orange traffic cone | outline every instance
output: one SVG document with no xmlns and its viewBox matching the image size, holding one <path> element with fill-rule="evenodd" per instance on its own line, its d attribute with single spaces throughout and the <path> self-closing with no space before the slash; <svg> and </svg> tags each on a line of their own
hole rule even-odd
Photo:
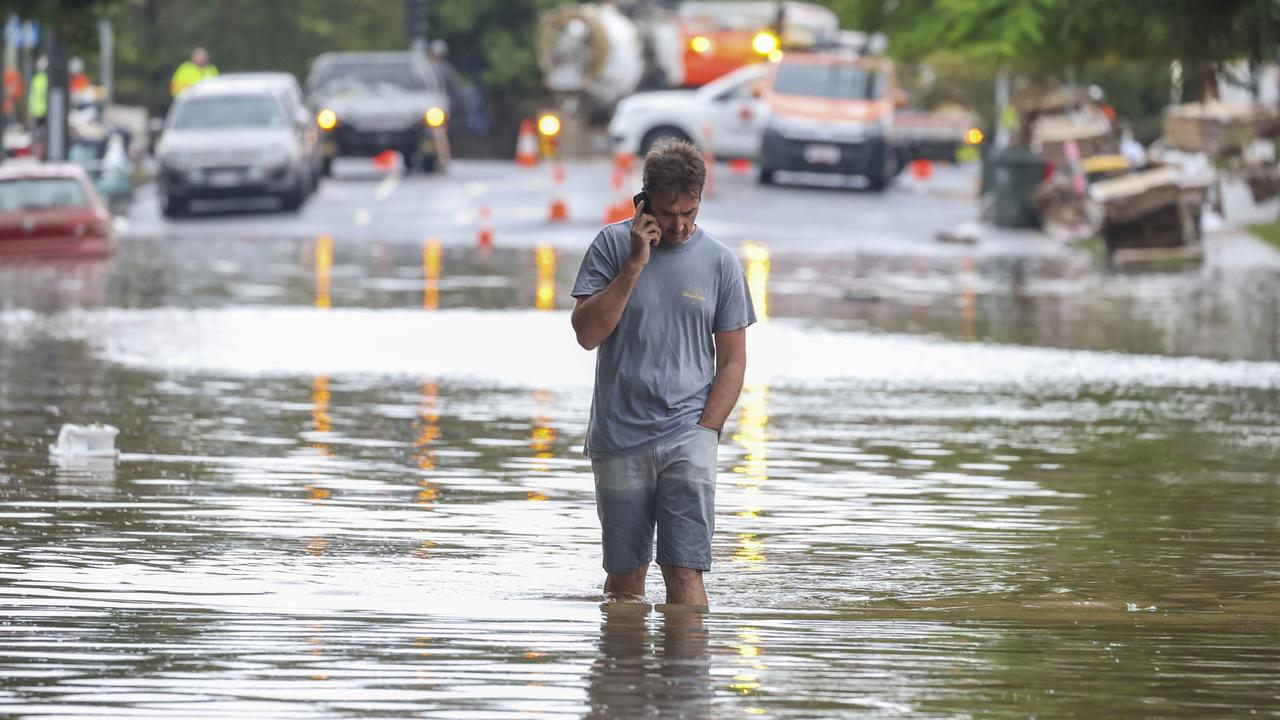
<svg viewBox="0 0 1280 720">
<path fill-rule="evenodd" d="M 563 222 L 568 220 L 567 204 L 564 197 L 565 170 L 562 162 L 557 160 L 553 170 L 553 197 L 549 209 L 549 222 Z"/>
<path fill-rule="evenodd" d="M 538 161 L 538 142 L 535 134 L 533 120 L 525 119 L 521 122 L 516 149 L 516 163 L 522 167 L 534 167 Z"/>
<path fill-rule="evenodd" d="M 739 158 L 729 161 L 729 168 L 732 173 L 739 175 L 749 174 L 751 172 L 753 164 L 751 160 L 744 158 Z"/>
<path fill-rule="evenodd" d="M 373 158 L 373 164 L 376 169 L 381 170 L 393 170 L 400 162 L 400 156 L 396 151 L 387 149 L 381 152 Z"/>
<path fill-rule="evenodd" d="M 490 208 L 486 205 L 481 205 L 479 209 L 479 228 L 477 238 L 477 245 L 482 248 L 488 248 L 492 247 L 494 234 L 490 223 L 491 217 Z"/>
<path fill-rule="evenodd" d="M 911 161 L 910 166 L 911 175 L 916 180 L 922 182 L 926 182 L 932 177 L 933 171 L 932 162 L 924 158 L 919 158 Z"/>
<path fill-rule="evenodd" d="M 627 153 L 616 153 L 614 157 L 614 166 L 611 181 L 611 186 L 614 192 L 615 200 L 606 206 L 603 224 L 610 224 L 627 220 L 634 215 L 634 207 L 631 196 L 627 191 L 626 185 L 629 174 L 629 168 L 633 166 L 633 157 Z"/>
</svg>

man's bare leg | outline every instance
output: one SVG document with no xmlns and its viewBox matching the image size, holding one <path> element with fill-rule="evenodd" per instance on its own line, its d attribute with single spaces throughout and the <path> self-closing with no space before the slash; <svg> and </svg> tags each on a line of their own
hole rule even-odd
<svg viewBox="0 0 1280 720">
<path fill-rule="evenodd" d="M 703 571 L 684 567 L 662 565 L 661 567 L 667 591 L 667 603 L 675 604 L 708 605 L 708 600 L 703 582 Z"/>
<path fill-rule="evenodd" d="M 648 569 L 647 563 L 625 573 L 615 574 L 608 574 L 604 586 L 604 592 L 609 598 L 617 600 L 643 600 L 645 592 L 645 581 Z"/>
</svg>

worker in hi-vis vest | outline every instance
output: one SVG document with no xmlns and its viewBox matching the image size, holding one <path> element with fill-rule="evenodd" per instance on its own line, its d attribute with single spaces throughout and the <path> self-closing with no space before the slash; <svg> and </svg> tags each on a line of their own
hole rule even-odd
<svg viewBox="0 0 1280 720">
<path fill-rule="evenodd" d="M 28 120 L 34 125 L 43 123 L 47 114 L 48 68 L 48 59 L 42 56 L 37 61 L 36 70 L 31 79 L 28 98 Z"/>
<path fill-rule="evenodd" d="M 196 84 L 205 79 L 217 76 L 218 72 L 217 68 L 209 63 L 208 52 L 202 47 L 197 47 L 192 51 L 191 59 L 182 63 L 172 76 L 170 89 L 172 95 L 176 96 L 187 88 Z"/>
</svg>

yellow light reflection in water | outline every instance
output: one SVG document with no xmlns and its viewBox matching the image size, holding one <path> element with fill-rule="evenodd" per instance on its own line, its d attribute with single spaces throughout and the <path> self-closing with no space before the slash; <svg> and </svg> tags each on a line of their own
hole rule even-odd
<svg viewBox="0 0 1280 720">
<path fill-rule="evenodd" d="M 553 310 L 555 306 L 555 288 L 556 256 L 554 248 L 549 245 L 541 244 L 535 250 L 535 262 L 537 270 L 537 284 L 535 306 L 537 310 Z"/>
<path fill-rule="evenodd" d="M 751 242 L 746 242 L 742 247 L 746 263 L 746 278 L 758 321 L 765 322 L 769 318 L 767 288 L 770 269 L 770 254 L 764 246 Z"/>
<path fill-rule="evenodd" d="M 532 467 L 534 473 L 546 473 L 551 471 L 550 459 L 554 458 L 553 447 L 558 434 L 552 424 L 553 420 L 551 410 L 555 397 L 552 391 L 545 389 L 536 389 L 533 393 L 537 409 L 530 432 L 530 446 L 535 462 Z M 532 489 L 526 494 L 527 499 L 533 501 L 544 501 L 550 499 L 547 494 Z"/>
<path fill-rule="evenodd" d="M 418 417 L 415 422 L 417 435 L 415 441 L 416 454 L 414 458 L 420 470 L 427 471 L 434 470 L 436 466 L 436 456 L 431 444 L 440 437 L 438 399 L 439 387 L 433 382 L 427 381 L 422 383 L 420 390 L 420 401 Z M 439 494 L 437 484 L 425 477 L 420 479 L 416 503 L 429 506 L 437 500 Z"/>
<path fill-rule="evenodd" d="M 746 507 L 736 514 L 745 521 L 744 531 L 739 533 L 731 559 L 751 570 L 762 570 L 767 561 L 766 544 L 760 533 L 751 531 L 753 526 L 764 514 L 766 497 L 764 490 L 769 480 L 768 455 L 768 405 L 769 387 L 763 383 L 745 386 L 739 405 L 739 429 L 733 439 L 744 448 L 743 462 L 733 469 L 739 478 L 734 485 L 745 493 Z M 742 696 L 759 696 L 762 692 L 762 684 L 759 673 L 768 667 L 763 661 L 764 650 L 762 639 L 754 627 L 742 627 L 738 633 L 736 672 L 728 688 Z M 757 295 L 753 287 L 753 297 L 759 302 L 764 295 Z M 764 313 L 757 309 L 758 316 L 764 318 Z"/>
<path fill-rule="evenodd" d="M 329 433 L 332 429 L 332 420 L 329 413 L 330 401 L 329 375 L 318 375 L 313 378 L 311 398 L 312 410 L 312 422 L 314 430 L 319 433 Z M 312 447 L 325 457 L 334 457 L 334 453 L 326 443 L 316 441 L 312 443 Z"/>
<path fill-rule="evenodd" d="M 759 696 L 762 685 L 759 672 L 768 668 L 760 659 L 763 654 L 762 639 L 752 627 L 743 627 L 738 634 L 739 643 L 736 647 L 739 657 L 734 661 L 738 668 L 727 688 L 743 696 Z"/>
<path fill-rule="evenodd" d="M 322 309 L 327 309 L 331 307 L 331 299 L 330 288 L 333 260 L 333 238 L 325 233 L 316 237 L 314 253 L 316 289 L 315 307 Z"/>
<path fill-rule="evenodd" d="M 323 634 L 325 629 L 323 625 L 312 623 L 308 625 L 309 630 L 314 634 L 306 640 L 307 646 L 306 653 L 315 657 L 323 657 L 325 654 L 325 645 Z M 309 676 L 312 681 L 325 681 L 329 680 L 329 675 L 321 673 L 316 673 Z"/>
<path fill-rule="evenodd" d="M 441 268 L 441 240 L 436 237 L 429 237 L 424 241 L 423 254 L 424 286 L 423 307 L 429 310 L 436 310 L 439 306 L 439 283 Z"/>
<path fill-rule="evenodd" d="M 418 649 L 418 655 L 422 657 L 428 657 L 432 654 L 429 649 L 432 638 L 426 635 L 421 635 L 414 638 L 412 642 L 412 646 Z"/>
<path fill-rule="evenodd" d="M 734 468 L 734 472 L 740 476 L 735 485 L 744 491 L 748 505 L 737 513 L 739 517 L 753 519 L 761 517 L 764 511 L 764 487 L 769 479 L 767 442 L 768 428 L 768 399 L 769 389 L 767 385 L 758 384 L 745 386 L 739 405 L 739 429 L 733 439 L 744 448 L 743 462 Z M 731 558 L 735 562 L 742 563 L 754 570 L 760 570 L 766 561 L 765 542 L 755 532 L 741 532 L 738 537 L 738 544 Z"/>
<path fill-rule="evenodd" d="M 439 426 L 439 387 L 434 381 L 424 381 L 420 387 L 420 399 L 418 415 L 415 419 L 415 451 L 414 459 L 423 476 L 418 479 L 418 489 L 414 499 L 415 504 L 425 509 L 431 509 L 439 498 L 439 486 L 426 474 L 436 468 L 436 455 L 433 449 L 433 443 L 442 435 Z M 422 538 L 418 546 L 410 550 L 411 555 L 423 559 L 430 557 L 432 549 L 437 547 L 437 543 L 427 538 Z M 428 533 L 430 528 L 421 528 L 420 533 Z"/>
</svg>

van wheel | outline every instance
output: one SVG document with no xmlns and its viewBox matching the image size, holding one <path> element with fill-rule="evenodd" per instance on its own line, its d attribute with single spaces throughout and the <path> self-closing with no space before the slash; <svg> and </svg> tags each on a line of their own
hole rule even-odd
<svg viewBox="0 0 1280 720">
<path fill-rule="evenodd" d="M 160 206 L 162 214 L 168 218 L 173 218 L 180 217 L 186 214 L 188 209 L 188 199 L 184 197 L 172 195 L 162 189 L 160 197 Z"/>
<path fill-rule="evenodd" d="M 307 197 L 306 186 L 306 182 L 300 173 L 294 188 L 281 196 L 281 201 L 283 209 L 288 212 L 294 212 L 298 211 Z"/>
<path fill-rule="evenodd" d="M 869 172 L 867 178 L 869 182 L 870 189 L 875 192 L 883 192 L 896 174 L 896 154 L 890 146 L 883 145 L 878 148 L 878 152 L 873 152 L 872 161 L 872 167 Z"/>
<path fill-rule="evenodd" d="M 771 185 L 775 184 L 775 170 L 762 165 L 759 170 L 758 179 L 759 184 L 764 185 Z"/>
</svg>

